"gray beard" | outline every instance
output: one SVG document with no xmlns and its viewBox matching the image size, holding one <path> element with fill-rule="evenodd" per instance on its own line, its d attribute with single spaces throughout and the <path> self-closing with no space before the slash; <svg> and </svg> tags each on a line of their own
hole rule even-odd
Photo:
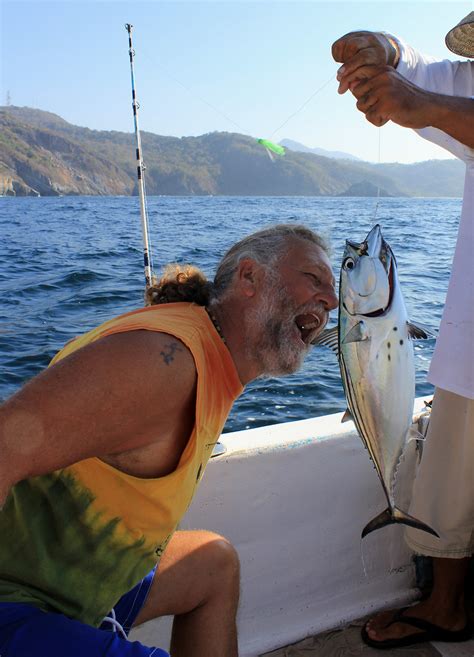
<svg viewBox="0 0 474 657">
<path fill-rule="evenodd" d="M 295 372 L 302 366 L 304 359 L 310 348 L 295 344 L 294 336 L 296 307 L 289 307 L 289 294 L 282 281 L 274 279 L 267 279 L 265 299 L 258 309 L 252 309 L 247 312 L 244 318 L 246 337 L 246 356 L 253 361 L 258 363 L 262 372 L 259 377 L 280 376 L 287 375 Z"/>
</svg>

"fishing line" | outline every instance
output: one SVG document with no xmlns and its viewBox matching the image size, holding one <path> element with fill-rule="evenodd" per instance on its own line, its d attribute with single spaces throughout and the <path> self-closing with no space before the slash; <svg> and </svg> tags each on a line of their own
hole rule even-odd
<svg viewBox="0 0 474 657">
<path fill-rule="evenodd" d="M 270 137 L 272 137 L 282 128 L 293 118 L 309 104 L 313 98 L 317 95 L 332 81 L 337 81 L 333 73 L 330 78 L 321 86 L 301 105 L 299 109 L 292 114 L 275 130 L 271 133 Z"/>
<path fill-rule="evenodd" d="M 204 98 L 193 89 L 182 82 L 178 79 L 166 68 L 161 64 L 156 64 L 152 58 L 146 50 L 142 50 L 146 57 L 154 67 L 159 69 L 166 74 L 167 77 L 180 86 L 192 97 L 199 100 L 236 127 L 241 131 L 245 132 L 245 129 L 236 122 L 230 117 L 217 107 Z"/>
<path fill-rule="evenodd" d="M 375 208 L 374 210 L 373 223 L 375 223 L 379 204 L 380 196 L 380 184 L 378 180 L 377 185 L 377 194 Z M 381 163 L 381 128 L 378 128 L 378 159 L 377 164 L 380 165 Z"/>
<path fill-rule="evenodd" d="M 190 96 L 199 100 L 241 131 L 244 134 L 250 135 L 252 131 L 243 127 L 232 118 L 207 100 L 190 87 L 186 85 L 172 74 L 172 73 L 161 64 L 156 64 L 144 48 L 143 51 L 147 58 L 154 67 L 160 69 L 172 80 L 186 91 Z M 337 81 L 333 73 L 328 80 L 314 91 L 306 101 L 294 112 L 277 128 L 271 133 L 270 138 L 272 137 L 297 115 L 321 92 L 328 86 L 331 81 Z"/>
</svg>

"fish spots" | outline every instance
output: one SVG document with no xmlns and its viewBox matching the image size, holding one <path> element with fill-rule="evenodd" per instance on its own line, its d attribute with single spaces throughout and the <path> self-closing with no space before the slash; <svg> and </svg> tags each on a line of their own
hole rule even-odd
<svg viewBox="0 0 474 657">
<path fill-rule="evenodd" d="M 387 344 L 388 349 L 392 348 L 391 347 L 391 343 L 389 341 Z"/>
<path fill-rule="evenodd" d="M 398 331 L 398 327 L 396 326 L 394 326 L 393 329 L 394 331 Z"/>
<path fill-rule="evenodd" d="M 400 339 L 399 342 L 400 345 L 403 345 L 404 344 L 404 340 L 402 339 Z"/>
<path fill-rule="evenodd" d="M 388 354 L 388 361 L 391 361 L 391 356 L 392 355 Z"/>
</svg>

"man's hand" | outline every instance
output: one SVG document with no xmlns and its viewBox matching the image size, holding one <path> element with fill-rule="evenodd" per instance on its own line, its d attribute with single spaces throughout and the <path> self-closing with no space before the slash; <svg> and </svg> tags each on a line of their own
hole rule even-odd
<svg viewBox="0 0 474 657">
<path fill-rule="evenodd" d="M 390 120 L 401 126 L 418 129 L 431 126 L 439 129 L 470 148 L 474 150 L 474 102 L 473 98 L 449 96 L 427 91 L 416 86 L 395 71 L 400 55 L 396 40 L 389 35 L 377 32 L 358 31 L 349 33 L 337 40 L 332 47 L 332 53 L 335 60 L 344 64 L 337 72 L 339 83 L 339 93 L 344 93 L 349 89 L 357 99 L 357 108 L 364 113 L 368 121 L 379 128 Z"/>
<path fill-rule="evenodd" d="M 368 121 L 378 127 L 382 126 L 390 120 L 398 125 L 414 129 L 419 129 L 431 126 L 441 130 L 472 149 L 474 145 L 474 99 L 443 95 L 427 91 L 411 83 L 389 66 L 381 67 L 367 67 L 362 68 L 365 78 L 350 89 L 357 100 L 357 108 L 364 113 Z"/>
<path fill-rule="evenodd" d="M 338 70 L 337 77 L 339 84 L 338 92 L 341 94 L 352 88 L 362 80 L 366 78 L 373 67 L 384 66 L 394 67 L 398 63 L 399 55 L 398 48 L 395 41 L 382 33 L 365 31 L 358 31 L 349 33 L 337 40 L 332 47 L 332 54 L 335 61 L 344 63 L 342 67 Z"/>
<path fill-rule="evenodd" d="M 391 66 L 377 67 L 366 67 L 361 68 L 366 78 L 350 89 L 357 100 L 357 108 L 364 113 L 368 121 L 378 127 L 382 126 L 390 120 L 401 126 L 416 129 L 423 128 L 433 124 L 433 105 L 436 95 L 426 91 L 412 84 L 399 74 Z"/>
</svg>

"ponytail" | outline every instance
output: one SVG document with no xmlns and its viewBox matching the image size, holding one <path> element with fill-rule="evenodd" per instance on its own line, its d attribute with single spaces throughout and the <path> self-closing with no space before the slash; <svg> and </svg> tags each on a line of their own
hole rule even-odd
<svg viewBox="0 0 474 657">
<path fill-rule="evenodd" d="M 167 265 L 162 276 L 158 282 L 147 289 L 145 293 L 145 301 L 147 306 L 177 302 L 192 302 L 205 307 L 209 302 L 213 285 L 207 279 L 201 270 L 194 266 L 190 265 L 183 265 L 176 263 Z"/>
</svg>

